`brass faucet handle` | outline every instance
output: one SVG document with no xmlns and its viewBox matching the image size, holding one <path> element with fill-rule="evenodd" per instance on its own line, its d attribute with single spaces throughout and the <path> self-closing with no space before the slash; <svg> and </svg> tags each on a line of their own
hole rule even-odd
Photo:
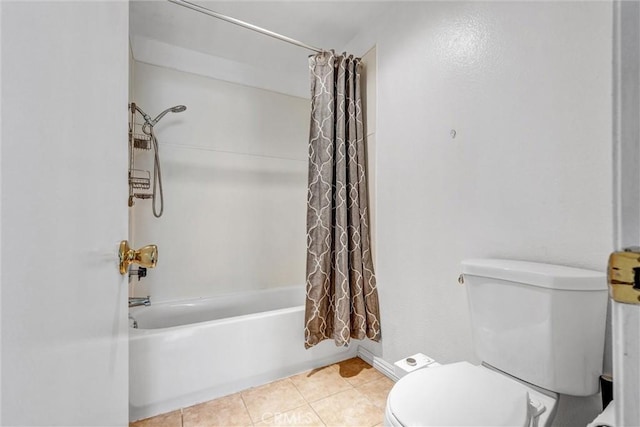
<svg viewBox="0 0 640 427">
<path fill-rule="evenodd" d="M 640 254 L 637 248 L 632 248 L 632 250 L 626 250 L 622 252 L 616 252 L 611 254 L 608 265 L 608 280 L 611 297 L 618 302 L 630 304 L 640 304 Z"/>
<path fill-rule="evenodd" d="M 127 239 L 120 242 L 119 253 L 119 272 L 124 275 L 128 270 L 130 264 L 135 263 L 147 268 L 153 268 L 157 265 L 158 253 L 158 249 L 156 245 L 148 245 L 143 247 L 138 250 L 134 250 L 130 248 Z"/>
</svg>

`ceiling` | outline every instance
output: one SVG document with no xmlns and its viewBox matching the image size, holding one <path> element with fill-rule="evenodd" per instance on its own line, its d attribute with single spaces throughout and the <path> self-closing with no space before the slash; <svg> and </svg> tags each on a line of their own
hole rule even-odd
<svg viewBox="0 0 640 427">
<path fill-rule="evenodd" d="M 210 55 L 258 67 L 266 67 L 273 70 L 301 66 L 306 74 L 307 56 L 313 52 L 246 29 L 166 1 L 131 1 L 130 6 L 130 38 L 141 37 Z M 194 0 L 192 2 L 212 10 L 250 23 L 320 48 L 342 50 L 348 42 L 364 29 L 389 7 L 390 2 L 368 1 L 219 1 Z M 365 52 L 354 52 L 359 55 Z"/>
</svg>

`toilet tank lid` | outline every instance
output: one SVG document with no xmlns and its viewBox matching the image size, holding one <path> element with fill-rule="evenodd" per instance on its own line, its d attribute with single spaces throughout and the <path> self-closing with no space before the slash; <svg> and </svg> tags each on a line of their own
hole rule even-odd
<svg viewBox="0 0 640 427">
<path fill-rule="evenodd" d="M 596 271 L 559 265 L 523 261 L 499 259 L 469 259 L 461 262 L 463 275 L 476 276 L 499 279 L 546 288 L 581 291 L 607 291 L 606 273 Z"/>
</svg>

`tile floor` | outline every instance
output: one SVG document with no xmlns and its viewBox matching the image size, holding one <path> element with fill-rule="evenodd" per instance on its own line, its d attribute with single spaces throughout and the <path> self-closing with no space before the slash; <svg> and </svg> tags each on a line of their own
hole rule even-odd
<svg viewBox="0 0 640 427">
<path fill-rule="evenodd" d="M 385 404 L 387 395 L 394 383 L 358 357 L 321 368 L 312 370 L 264 385 L 248 389 L 238 393 L 155 417 L 131 423 L 129 427 L 193 427 L 226 426 L 354 426 L 370 427 L 382 425 Z"/>
</svg>

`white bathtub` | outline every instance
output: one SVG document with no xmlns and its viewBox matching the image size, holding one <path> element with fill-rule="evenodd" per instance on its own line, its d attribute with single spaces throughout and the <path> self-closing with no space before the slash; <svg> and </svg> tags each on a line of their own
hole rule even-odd
<svg viewBox="0 0 640 427">
<path fill-rule="evenodd" d="M 309 369 L 329 364 L 355 356 L 357 348 L 356 341 L 348 348 L 336 347 L 332 341 L 326 341 L 308 350 L 304 350 L 304 288 L 292 287 L 207 298 L 154 304 L 149 307 L 137 307 L 129 310 L 138 324 L 138 329 L 130 328 L 130 397 L 130 420 L 134 421 L 195 404 L 294 374 Z"/>
</svg>

